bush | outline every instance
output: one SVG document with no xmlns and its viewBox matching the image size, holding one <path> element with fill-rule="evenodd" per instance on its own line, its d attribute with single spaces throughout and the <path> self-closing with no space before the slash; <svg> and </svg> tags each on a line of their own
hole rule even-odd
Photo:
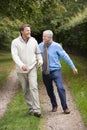
<svg viewBox="0 0 87 130">
<path fill-rule="evenodd" d="M 21 23 L 19 20 L 12 21 L 7 17 L 5 18 L 0 18 L 0 50 L 4 49 L 5 50 L 10 49 L 10 45 L 12 40 L 18 35 L 18 28 Z"/>
<path fill-rule="evenodd" d="M 73 17 L 70 19 L 69 19 L 68 23 L 64 25 L 60 28 L 60 32 L 58 36 L 59 37 L 58 41 L 63 43 L 63 47 L 69 51 L 70 52 L 77 53 L 82 55 L 86 55 L 87 57 L 87 8 L 86 8 L 82 11 L 84 12 L 80 11 L 75 17 Z"/>
</svg>

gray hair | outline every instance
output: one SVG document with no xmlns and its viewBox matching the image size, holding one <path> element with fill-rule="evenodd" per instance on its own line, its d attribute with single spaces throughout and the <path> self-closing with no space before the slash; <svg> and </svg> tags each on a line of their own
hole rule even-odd
<svg viewBox="0 0 87 130">
<path fill-rule="evenodd" d="M 50 35 L 48 36 L 52 38 L 53 36 L 53 32 L 50 30 L 46 30 L 42 32 L 44 33 L 42 34 L 45 34 Z"/>
</svg>

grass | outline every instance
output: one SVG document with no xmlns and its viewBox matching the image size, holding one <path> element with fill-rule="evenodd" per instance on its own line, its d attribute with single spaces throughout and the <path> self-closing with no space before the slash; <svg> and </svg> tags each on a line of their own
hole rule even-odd
<svg viewBox="0 0 87 130">
<path fill-rule="evenodd" d="M 7 110 L 5 114 L 0 120 L 0 130 L 42 130 L 41 125 L 41 121 L 45 119 L 41 118 L 38 118 L 33 116 L 29 116 L 28 113 L 28 109 L 24 99 L 23 92 L 22 94 L 21 90 L 20 90 L 8 105 L 8 106 Z M 83 120 L 86 126 L 87 124 L 87 87 L 87 63 L 86 59 L 85 59 L 81 57 L 76 57 L 71 55 L 71 57 L 73 60 L 75 64 L 78 69 L 79 74 L 78 75 L 74 75 L 72 71 L 68 65 L 63 61 L 61 61 L 62 66 L 62 70 L 63 76 L 65 81 L 68 85 L 69 86 L 73 96 L 78 108 L 81 113 Z M 4 73 L 4 75 L 3 82 L 6 78 L 6 77 L 13 67 L 14 65 L 13 60 L 12 62 L 10 53 L 0 53 L 0 61 L 3 61 L 1 62 L 0 63 L 0 75 L 2 69 L 2 78 Z M 39 73 L 41 71 L 38 71 L 38 79 L 40 85 L 41 82 L 41 73 Z M 0 78 L 1 79 L 1 75 Z"/>
<path fill-rule="evenodd" d="M 23 92 L 22 93 L 20 89 L 19 91 L 16 95 L 8 105 L 7 110 L 5 114 L 0 120 L 0 130 L 40 130 L 39 124 L 42 122 L 43 118 L 38 118 L 34 116 L 29 116 L 28 111 L 28 109 L 24 99 Z M 14 66 L 14 62 L 12 60 L 10 52 L 0 52 L 0 87 L 2 84 L 6 79 L 9 73 L 13 68 Z M 38 71 L 38 80 L 41 79 L 40 73 Z"/>
<path fill-rule="evenodd" d="M 40 118 L 38 118 L 34 116 L 29 116 L 28 111 L 27 105 L 25 103 L 24 97 L 21 91 L 20 91 L 14 98 L 8 106 L 7 112 L 6 112 L 4 116 L 0 121 L 0 130 L 40 130 L 39 128 Z"/>
<path fill-rule="evenodd" d="M 14 65 L 14 64 L 12 60 L 10 52 L 0 52 L 0 84 L 1 86 L 6 79 L 9 73 L 12 69 Z"/>
<path fill-rule="evenodd" d="M 78 70 L 78 75 L 74 75 L 72 72 L 72 71 L 69 67 L 65 62 L 61 61 L 63 68 L 62 66 L 62 71 L 64 79 L 70 88 L 71 91 L 75 101 L 80 112 L 82 116 L 84 122 L 87 126 L 87 60 L 85 58 L 72 56 L 71 57 L 75 64 Z"/>
</svg>

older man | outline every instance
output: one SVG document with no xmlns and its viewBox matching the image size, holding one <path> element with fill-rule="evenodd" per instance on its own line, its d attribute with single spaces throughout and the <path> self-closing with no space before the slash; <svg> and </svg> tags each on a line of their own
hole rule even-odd
<svg viewBox="0 0 87 130">
<path fill-rule="evenodd" d="M 75 66 L 69 56 L 64 50 L 61 45 L 57 43 L 54 41 L 53 40 L 53 32 L 50 30 L 45 30 L 43 33 L 43 40 L 39 45 L 43 58 L 43 63 L 44 61 L 43 65 L 42 70 L 43 81 L 46 87 L 47 93 L 50 99 L 52 106 L 52 112 L 56 112 L 57 110 L 58 105 L 57 103 L 55 93 L 54 95 L 53 82 L 51 81 L 54 81 L 56 85 L 57 89 L 60 99 L 63 110 L 65 114 L 69 114 L 70 112 L 70 111 L 67 105 L 66 100 L 66 94 L 63 84 L 61 70 L 60 58 L 61 58 L 69 64 L 69 65 L 72 69 L 74 73 L 75 74 L 79 73 L 78 72 Z"/>
</svg>

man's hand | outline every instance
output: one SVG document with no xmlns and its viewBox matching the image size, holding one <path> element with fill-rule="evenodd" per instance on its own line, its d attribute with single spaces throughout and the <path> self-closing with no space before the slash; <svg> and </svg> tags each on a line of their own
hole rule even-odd
<svg viewBox="0 0 87 130">
<path fill-rule="evenodd" d="M 74 74 L 78 74 L 78 70 L 75 68 L 74 67 L 73 72 Z"/>
<path fill-rule="evenodd" d="M 27 71 L 28 69 L 28 67 L 24 65 L 23 64 L 22 69 L 23 71 Z"/>
<path fill-rule="evenodd" d="M 42 65 L 42 63 L 38 63 L 38 67 L 39 69 Z"/>
</svg>

